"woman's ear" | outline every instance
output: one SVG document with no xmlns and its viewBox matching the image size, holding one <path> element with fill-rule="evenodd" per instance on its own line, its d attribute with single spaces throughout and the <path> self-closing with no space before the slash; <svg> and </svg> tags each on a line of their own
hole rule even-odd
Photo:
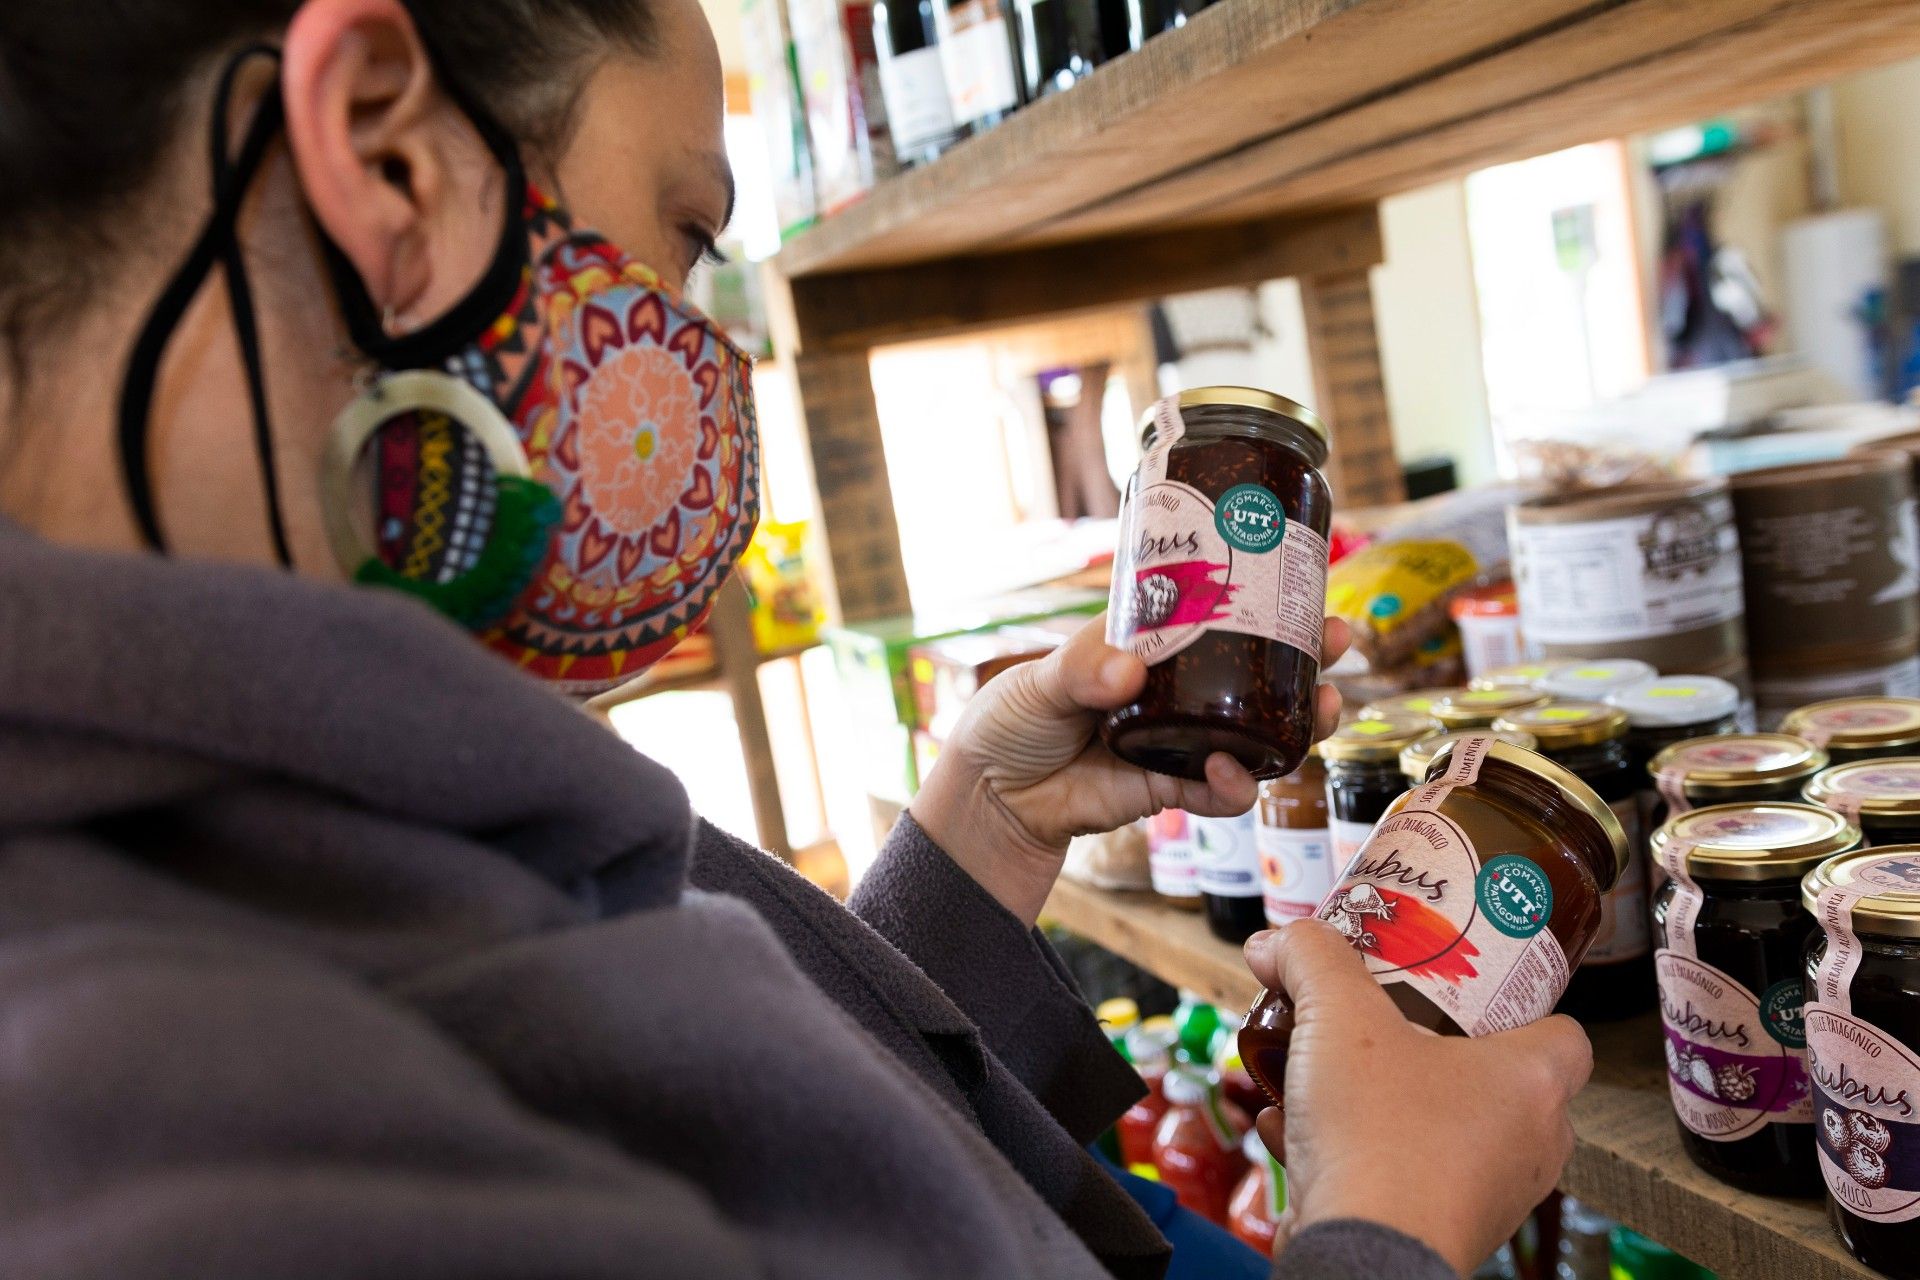
<svg viewBox="0 0 1920 1280">
<path fill-rule="evenodd" d="M 422 327 L 461 301 L 485 272 L 497 244 L 505 189 L 500 169 L 469 120 L 438 86 L 435 70 L 402 0 L 306 0 L 285 37 L 283 82 L 290 148 L 305 197 L 324 232 L 355 266 L 375 304 L 394 318 L 396 335 Z"/>
</svg>

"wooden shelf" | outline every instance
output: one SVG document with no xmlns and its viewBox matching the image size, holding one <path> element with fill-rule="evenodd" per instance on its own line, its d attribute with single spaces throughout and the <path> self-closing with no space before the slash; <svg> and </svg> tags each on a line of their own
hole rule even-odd
<svg viewBox="0 0 1920 1280">
<path fill-rule="evenodd" d="M 1877 1274 L 1850 1259 L 1833 1235 L 1820 1202 L 1753 1196 L 1727 1187 L 1693 1165 L 1680 1145 L 1670 1108 L 1655 1016 L 1592 1028 L 1597 1063 L 1593 1081 L 1573 1105 L 1577 1146 L 1562 1187 L 1601 1212 L 1675 1249 L 1728 1280 L 1857 1280 Z M 1062 880 L 1049 903 L 1044 917 L 1121 955 L 1168 982 L 1191 990 L 1230 1009 L 1245 1008 L 1258 993 L 1258 986 L 1243 965 L 1238 948 L 1214 939 L 1199 916 L 1168 907 L 1150 895 L 1106 893 Z"/>
<path fill-rule="evenodd" d="M 1686 120 L 1806 87 L 1920 52 L 1920 28 L 1909 0 L 1223 0 L 1197 17 L 924 167 L 883 182 L 863 201 L 794 238 L 775 261 L 789 279 L 846 272 L 1348 208 L 1474 169 Z"/>
</svg>

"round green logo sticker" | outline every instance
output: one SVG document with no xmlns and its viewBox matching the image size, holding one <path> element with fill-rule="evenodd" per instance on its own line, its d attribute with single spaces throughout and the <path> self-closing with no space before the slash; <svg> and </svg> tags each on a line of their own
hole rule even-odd
<svg viewBox="0 0 1920 1280">
<path fill-rule="evenodd" d="M 1520 855 L 1509 854 L 1496 857 L 1487 863 L 1475 879 L 1477 903 L 1490 922 L 1502 933 L 1515 938 L 1530 938 L 1546 927 L 1551 917 L 1553 902 L 1552 886 L 1542 869 L 1534 862 Z"/>
<path fill-rule="evenodd" d="M 1284 509 L 1278 499 L 1264 487 L 1253 484 L 1242 484 L 1229 489 L 1220 499 L 1216 508 L 1216 528 L 1221 537 L 1234 549 L 1254 553 L 1268 552 L 1278 547 L 1285 536 L 1286 518 Z"/>
<path fill-rule="evenodd" d="M 1770 1037 L 1791 1048 L 1805 1048 L 1806 1040 L 1803 1006 L 1804 996 L 1803 982 L 1798 978 L 1790 978 L 1771 985 L 1763 994 L 1760 1001 L 1762 1024 Z"/>
</svg>

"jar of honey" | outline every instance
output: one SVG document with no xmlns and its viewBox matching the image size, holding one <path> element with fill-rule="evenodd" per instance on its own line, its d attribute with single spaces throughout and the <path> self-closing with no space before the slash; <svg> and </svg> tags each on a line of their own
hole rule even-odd
<svg viewBox="0 0 1920 1280">
<path fill-rule="evenodd" d="M 1326 766 L 1316 747 L 1296 773 L 1260 785 L 1257 839 L 1264 889 L 1264 913 L 1267 924 L 1277 926 L 1312 915 L 1330 889 L 1338 869 L 1332 858 Z"/>
<path fill-rule="evenodd" d="M 1492 730 L 1466 730 L 1436 733 L 1418 741 L 1402 751 L 1399 759 L 1400 769 L 1410 789 L 1424 781 L 1433 761 L 1443 749 L 1463 738 L 1472 736 L 1493 737 L 1526 750 L 1538 750 L 1537 740 L 1530 734 L 1522 732 L 1496 732 Z"/>
<path fill-rule="evenodd" d="M 1433 721 L 1415 714 L 1360 718 L 1339 728 L 1316 748 L 1326 763 L 1329 827 L 1334 873 L 1338 875 L 1360 848 L 1390 804 L 1408 789 L 1398 764 L 1401 751 L 1432 732 Z"/>
<path fill-rule="evenodd" d="M 1634 768 L 1627 743 L 1627 715 L 1618 709 L 1593 701 L 1556 700 L 1516 711 L 1495 722 L 1496 731 L 1529 733 L 1537 739 L 1539 752 L 1574 773 L 1608 804 L 1625 833 L 1632 855 L 1604 899 L 1602 921 L 1586 955 L 1569 982 L 1560 1010 L 1584 1021 L 1619 1019 L 1651 1008 L 1654 1003 L 1652 944 L 1647 925 L 1648 890 L 1638 771 Z"/>
<path fill-rule="evenodd" d="M 1547 696 L 1530 687 L 1506 686 L 1473 689 L 1447 697 L 1434 704 L 1430 714 L 1443 730 L 1454 731 L 1490 728 L 1496 720 L 1522 709 L 1547 702 Z"/>
<path fill-rule="evenodd" d="M 1372 973 L 1410 1020 L 1443 1033 L 1481 1035 L 1529 1023 L 1551 1012 L 1601 924 L 1603 898 L 1630 861 L 1628 838 L 1613 810 L 1572 772 L 1544 757 L 1490 737 L 1468 736 L 1448 745 L 1437 755 L 1425 784 L 1397 799 L 1317 914 L 1362 953 Z M 1293 1008 L 1283 995 L 1268 990 L 1256 1001 L 1240 1033 L 1242 1057 L 1251 1075 L 1277 1104 L 1283 1097 L 1285 1065 L 1293 1027 Z"/>
<path fill-rule="evenodd" d="M 1835 766 L 1819 773 L 1805 786 L 1804 799 L 1841 815 L 1860 826 L 1866 844 L 1874 847 L 1920 842 L 1920 757 L 1900 757 Z"/>
<path fill-rule="evenodd" d="M 1904 845 L 1845 854 L 1821 864 L 1803 881 L 1802 900 L 1823 931 L 1808 951 L 1805 1026 L 1819 1164 L 1827 1185 L 1830 1217 L 1844 1245 L 1855 1258 L 1895 1280 L 1920 1278 L 1920 845 Z"/>
<path fill-rule="evenodd" d="M 1230 754 L 1260 780 L 1282 777 L 1299 768 L 1311 744 L 1324 612 L 1332 496 L 1320 469 L 1328 457 L 1328 429 L 1309 409 L 1268 391 L 1208 386 L 1160 401 L 1148 417 L 1144 435 L 1146 456 L 1127 490 L 1108 618 L 1108 641 L 1148 663 L 1148 679 L 1140 698 L 1110 714 L 1102 728 L 1104 742 L 1118 757 L 1151 771 L 1203 781 L 1206 759 L 1216 751 Z"/>
<path fill-rule="evenodd" d="M 1861 760 L 1920 754 L 1920 699 L 1888 696 L 1862 696 L 1827 700 L 1796 709 L 1786 716 L 1780 727 L 1782 733 L 1794 734 L 1824 748 L 1835 765 Z"/>
<path fill-rule="evenodd" d="M 1820 861 L 1856 847 L 1860 832 L 1840 816 L 1810 805 L 1760 803 L 1709 807 L 1678 816 L 1653 836 L 1653 857 L 1669 877 L 1654 897 L 1652 917 L 1670 1093 L 1683 1145 L 1694 1162 L 1730 1185 L 1760 1194 L 1813 1195 L 1821 1188 L 1805 1059 L 1803 966 L 1806 947 L 1818 928 L 1800 903 L 1800 881 Z"/>
<path fill-rule="evenodd" d="M 1655 826 L 1673 816 L 1708 805 L 1767 801 L 1798 802 L 1805 784 L 1829 765 L 1828 753 L 1803 739 L 1785 734 L 1730 734 L 1684 740 L 1657 753 L 1647 766 L 1662 805 L 1654 812 Z"/>
</svg>

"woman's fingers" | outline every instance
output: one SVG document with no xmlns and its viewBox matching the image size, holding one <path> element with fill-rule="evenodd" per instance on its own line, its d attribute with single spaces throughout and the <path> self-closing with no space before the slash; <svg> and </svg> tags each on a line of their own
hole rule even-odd
<svg viewBox="0 0 1920 1280">
<path fill-rule="evenodd" d="M 1321 662 L 1322 667 L 1332 666 L 1348 651 L 1352 641 L 1352 629 L 1343 618 L 1328 616 L 1324 622 Z"/>
<path fill-rule="evenodd" d="M 1320 685 L 1316 692 L 1315 723 L 1313 737 L 1316 742 L 1329 736 L 1338 726 L 1343 703 L 1342 695 L 1333 685 Z"/>
<path fill-rule="evenodd" d="M 1267 1150 L 1284 1166 L 1286 1158 L 1286 1123 L 1284 1110 L 1279 1107 L 1267 1107 L 1256 1118 L 1256 1127 Z"/>
<path fill-rule="evenodd" d="M 1282 929 L 1257 932 L 1244 947 L 1249 970 L 1270 990 L 1286 993 L 1304 1016 L 1308 1003 L 1371 1011 L 1405 1024 L 1383 988 L 1373 978 L 1360 954 L 1334 929 L 1320 920 L 1299 920 Z"/>
</svg>

